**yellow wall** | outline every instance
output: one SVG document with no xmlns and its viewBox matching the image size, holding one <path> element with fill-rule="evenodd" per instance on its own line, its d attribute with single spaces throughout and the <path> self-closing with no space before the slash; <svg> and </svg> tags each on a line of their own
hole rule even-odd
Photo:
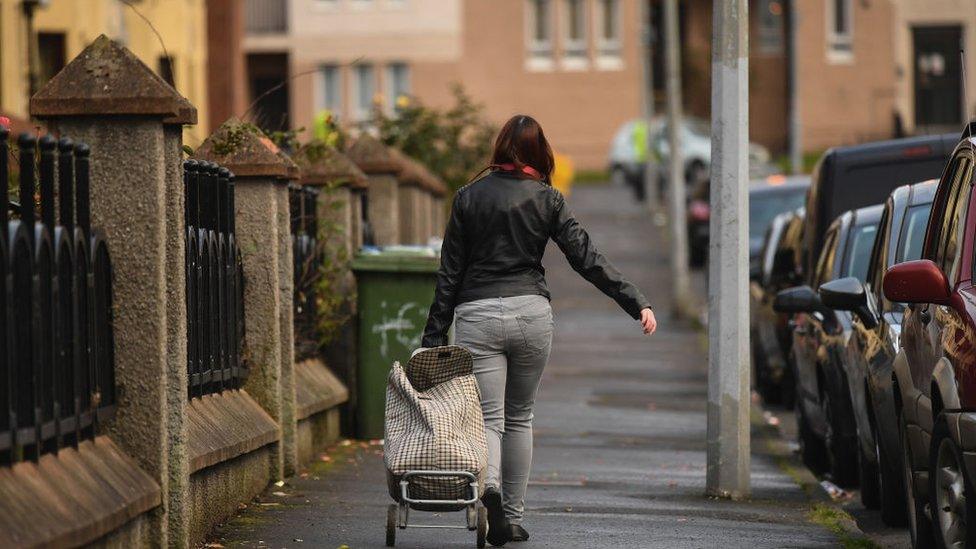
<svg viewBox="0 0 976 549">
<path fill-rule="evenodd" d="M 103 33 L 125 45 L 153 70 L 157 70 L 164 48 L 175 61 L 174 69 L 176 88 L 198 108 L 198 125 L 186 129 L 185 139 L 192 146 L 199 145 L 207 135 L 206 56 L 206 0 L 132 0 L 133 6 L 152 23 L 161 37 L 162 43 L 147 23 L 135 11 L 118 0 L 50 0 L 49 5 L 36 11 L 35 26 L 38 32 L 65 32 L 67 62 L 74 58 L 87 44 Z M 0 110 L 27 118 L 27 61 L 25 29 L 20 0 L 0 0 L 0 106 Z"/>
</svg>

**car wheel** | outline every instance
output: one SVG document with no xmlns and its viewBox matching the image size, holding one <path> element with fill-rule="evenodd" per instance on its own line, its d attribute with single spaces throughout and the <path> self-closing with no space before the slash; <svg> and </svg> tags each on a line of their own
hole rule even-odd
<svg viewBox="0 0 976 549">
<path fill-rule="evenodd" d="M 795 373 L 793 368 L 792 361 L 788 361 L 785 365 L 782 377 L 778 389 L 780 396 L 782 406 L 787 409 L 794 408 L 796 403 L 796 388 Z"/>
<path fill-rule="evenodd" d="M 976 496 L 972 492 L 961 451 L 951 438 L 944 416 L 940 415 L 934 426 L 930 454 L 929 494 L 932 502 L 933 528 L 937 545 L 941 547 L 963 547 L 970 548 L 976 546 L 976 540 L 967 536 L 967 523 L 976 516 Z"/>
<path fill-rule="evenodd" d="M 863 505 L 869 509 L 878 509 L 881 504 L 881 493 L 880 468 L 877 459 L 877 453 L 873 456 L 869 456 L 863 449 L 861 444 L 858 444 L 858 456 L 860 487 L 860 498 Z"/>
<path fill-rule="evenodd" d="M 858 479 L 857 463 L 857 438 L 843 435 L 842 422 L 845 416 L 844 411 L 838 408 L 842 405 L 841 396 L 833 394 L 829 387 L 824 390 L 821 402 L 826 423 L 825 445 L 829 473 L 833 482 L 843 488 L 857 487 Z"/>
<path fill-rule="evenodd" d="M 798 428 L 798 441 L 800 448 L 800 453 L 803 463 L 812 471 L 816 474 L 822 473 L 825 469 L 825 451 L 823 443 L 815 434 L 809 426 L 800 399 L 796 399 L 795 409 Z"/>
<path fill-rule="evenodd" d="M 882 521 L 887 525 L 893 527 L 905 527 L 908 523 L 908 518 L 906 512 L 906 500 L 904 478 L 900 471 L 897 460 L 894 456 L 890 456 L 881 444 L 878 435 L 875 439 L 876 453 L 878 457 L 880 504 L 880 510 Z"/>
<path fill-rule="evenodd" d="M 704 266 L 707 260 L 708 250 L 707 242 L 704 246 L 691 245 L 690 247 L 689 262 L 691 267 L 700 267 Z"/>
<path fill-rule="evenodd" d="M 753 348 L 752 353 L 754 372 L 754 376 L 756 389 L 765 404 L 778 404 L 780 399 L 774 385 L 770 379 L 770 374 L 767 360 L 760 344 L 757 336 L 753 334 L 751 338 Z"/>
<path fill-rule="evenodd" d="M 907 422 L 903 414 L 899 414 L 899 419 L 902 453 L 903 451 L 903 464 L 902 469 L 905 488 L 907 517 L 909 530 L 913 547 L 917 549 L 934 547 L 934 541 L 931 522 L 925 508 L 925 502 L 917 496 L 913 481 L 912 450 L 908 441 Z"/>
<path fill-rule="evenodd" d="M 692 186 L 704 181 L 707 177 L 707 170 L 704 164 L 699 161 L 693 161 L 688 167 L 686 171 L 686 186 Z"/>
</svg>

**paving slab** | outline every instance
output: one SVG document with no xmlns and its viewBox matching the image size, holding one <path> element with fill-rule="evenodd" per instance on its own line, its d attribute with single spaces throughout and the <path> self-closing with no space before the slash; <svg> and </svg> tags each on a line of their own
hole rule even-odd
<svg viewBox="0 0 976 549">
<path fill-rule="evenodd" d="M 791 458 L 763 441 L 768 430 L 756 429 L 752 467 L 752 496 L 747 502 L 705 498 L 707 366 L 703 335 L 690 324 L 672 322 L 663 313 L 669 309 L 667 256 L 659 231 L 622 187 L 578 187 L 569 201 L 606 255 L 645 292 L 661 315 L 659 332 L 650 339 L 641 335 L 638 325 L 603 295 L 574 274 L 555 246 L 546 255 L 556 326 L 553 355 L 543 378 L 535 415 L 535 453 L 524 524 L 532 536 L 528 542 L 508 544 L 514 548 L 555 547 L 835 547 L 840 541 L 829 529 L 809 521 L 812 499 L 784 470 L 782 462 Z M 385 510 L 388 503 L 380 443 L 346 441 L 324 454 L 318 462 L 280 487 L 273 487 L 217 532 L 212 541 L 225 546 L 267 547 L 382 547 L 384 539 Z M 472 547 L 475 535 L 463 530 L 398 530 L 399 547 Z M 462 513 L 437 515 L 414 512 L 410 520 L 462 524 Z M 692 286 L 703 296 L 703 282 L 698 272 Z"/>
</svg>

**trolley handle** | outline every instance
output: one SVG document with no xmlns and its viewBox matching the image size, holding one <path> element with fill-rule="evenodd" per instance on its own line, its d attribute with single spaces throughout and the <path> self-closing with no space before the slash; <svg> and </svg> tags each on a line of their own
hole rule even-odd
<svg viewBox="0 0 976 549">
<path fill-rule="evenodd" d="M 400 481 L 401 493 L 401 499 L 405 502 L 411 504 L 436 505 L 471 505 L 478 501 L 478 487 L 477 478 L 472 472 L 464 471 L 416 470 L 418 471 L 408 471 L 403 474 Z M 468 480 L 473 495 L 468 499 L 446 500 L 436 500 L 414 499 L 410 498 L 409 493 L 409 479 L 416 476 L 435 477 L 460 477 Z"/>
</svg>

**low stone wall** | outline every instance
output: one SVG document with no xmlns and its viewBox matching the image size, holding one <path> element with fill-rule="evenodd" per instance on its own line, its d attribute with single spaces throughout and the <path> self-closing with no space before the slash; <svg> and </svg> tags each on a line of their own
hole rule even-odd
<svg viewBox="0 0 976 549">
<path fill-rule="evenodd" d="M 240 503 L 248 501 L 261 492 L 272 480 L 272 461 L 277 454 L 276 447 L 280 438 L 279 426 L 245 390 L 231 390 L 191 400 L 187 407 L 188 445 L 190 470 L 189 533 L 190 542 L 195 545 L 204 541 L 207 534 L 214 526 L 225 520 L 236 511 Z"/>
<path fill-rule="evenodd" d="M 313 461 L 318 452 L 338 440 L 340 433 L 340 406 L 349 400 L 349 391 L 322 361 L 316 358 L 303 361 L 295 365 L 296 389 L 296 415 L 298 419 L 297 438 L 298 463 L 307 464 Z"/>
<path fill-rule="evenodd" d="M 24 462 L 0 469 L 0 547 L 55 547 L 78 546 L 94 543 L 108 547 L 152 546 L 152 534 L 146 519 L 147 513 L 160 506 L 162 500 L 160 486 L 147 474 L 108 437 L 100 436 L 93 440 L 81 443 L 77 449 L 64 449 L 57 454 L 43 454 L 38 463 Z"/>
</svg>

